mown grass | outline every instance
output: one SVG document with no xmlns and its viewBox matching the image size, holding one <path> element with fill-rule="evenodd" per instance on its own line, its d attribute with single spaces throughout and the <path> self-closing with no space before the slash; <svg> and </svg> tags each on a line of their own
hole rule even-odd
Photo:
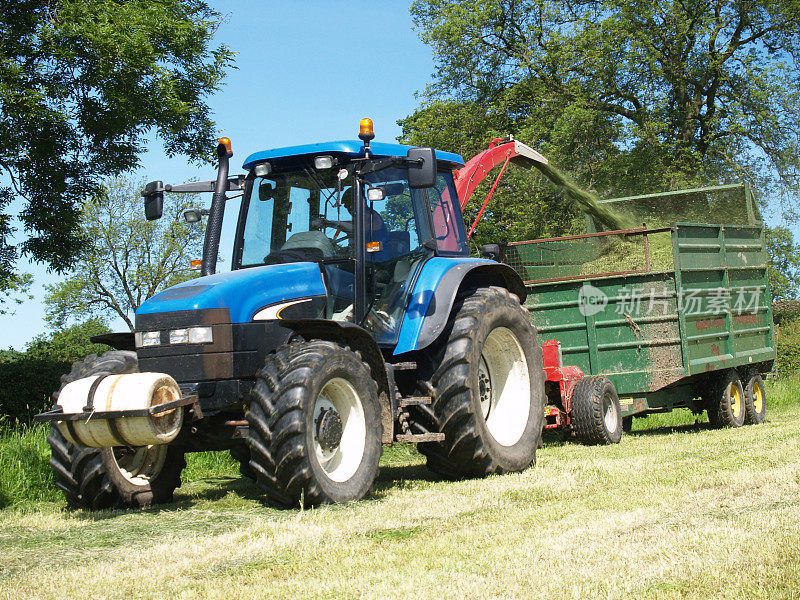
<svg viewBox="0 0 800 600">
<path fill-rule="evenodd" d="M 635 421 L 634 432 L 614 447 L 589 448 L 572 443 L 546 445 L 540 452 L 538 465 L 524 473 L 447 483 L 432 477 L 414 448 L 399 445 L 385 453 L 374 498 L 353 504 L 305 511 L 280 511 L 265 507 L 255 486 L 238 477 L 237 465 L 223 453 L 192 456 L 184 486 L 178 490 L 174 504 L 145 511 L 66 512 L 61 501 L 48 496 L 12 505 L 0 513 L 0 598 L 259 598 L 268 597 L 339 598 L 366 597 L 417 598 L 799 598 L 800 584 L 800 468 L 800 430 L 799 381 L 769 383 L 770 405 L 767 424 L 732 430 L 713 430 L 684 410 Z"/>
<path fill-rule="evenodd" d="M 0 509 L 18 505 L 34 505 L 39 502 L 62 502 L 61 492 L 56 488 L 49 464 L 50 450 L 46 440 L 49 427 L 44 425 L 32 425 L 22 428 L 0 427 Z M 225 451 L 187 454 L 187 466 L 182 475 L 182 482 L 187 483 L 218 477 L 222 478 L 239 478 L 239 464 Z M 642 432 L 655 429 L 662 431 L 694 425 L 701 426 L 708 423 L 707 415 L 696 416 L 685 410 L 677 410 L 672 412 L 651 415 L 633 421 L 633 432 Z M 767 382 L 770 411 L 781 411 L 800 403 L 800 376 L 772 379 Z M 384 451 L 384 464 L 389 466 L 421 459 L 412 446 L 396 446 Z M 560 434 L 545 436 L 548 443 L 557 443 L 561 438 Z"/>
</svg>

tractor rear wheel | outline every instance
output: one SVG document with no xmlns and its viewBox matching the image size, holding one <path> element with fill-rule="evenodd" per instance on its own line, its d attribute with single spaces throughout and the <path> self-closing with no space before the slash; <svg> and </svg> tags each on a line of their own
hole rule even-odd
<svg viewBox="0 0 800 600">
<path fill-rule="evenodd" d="M 718 380 L 713 384 L 709 386 L 706 399 L 706 405 L 710 423 L 715 427 L 741 427 L 744 423 L 746 414 L 745 395 L 738 373 L 733 369 L 729 369 L 719 376 Z"/>
<path fill-rule="evenodd" d="M 623 423 L 618 395 L 611 381 L 605 377 L 599 376 L 589 376 L 578 381 L 573 391 L 572 400 L 571 421 L 577 438 L 584 444 L 605 445 L 620 442 L 623 430 Z"/>
<path fill-rule="evenodd" d="M 760 374 L 755 370 L 751 370 L 747 375 L 747 381 L 744 389 L 745 393 L 745 406 L 746 410 L 745 423 L 752 424 L 759 424 L 765 422 L 766 418 L 766 393 L 764 383 Z"/>
<path fill-rule="evenodd" d="M 450 322 L 435 356 L 436 365 L 430 382 L 433 392 L 433 412 L 445 441 L 419 444 L 419 450 L 426 455 L 429 469 L 447 477 L 484 476 L 491 474 L 521 471 L 535 463 L 536 451 L 540 444 L 544 419 L 544 375 L 541 349 L 538 343 L 537 335 L 517 297 L 504 288 L 488 287 L 471 291 L 457 299 Z"/>
<path fill-rule="evenodd" d="M 368 367 L 357 353 L 330 341 L 294 341 L 267 358 L 265 366 L 258 374 L 246 416 L 249 426 L 250 466 L 271 501 L 283 507 L 310 506 L 327 503 L 342 503 L 360 499 L 369 493 L 377 475 L 382 448 L 382 428 L 377 387 Z"/>
<path fill-rule="evenodd" d="M 55 474 L 56 484 L 65 494 L 68 504 L 75 508 L 96 509 L 131 506 L 144 506 L 171 501 L 175 489 L 180 486 L 180 474 L 186 464 L 183 450 L 172 445 L 157 445 L 142 447 L 89 448 L 71 444 L 54 423 L 47 438 L 52 450 L 50 464 Z M 83 361 L 74 363 L 71 372 L 61 378 L 62 383 L 59 391 L 54 394 L 56 401 L 61 390 L 70 382 L 89 376 L 139 372 L 135 352 L 121 351 L 109 351 L 100 356 L 90 355 Z"/>
</svg>

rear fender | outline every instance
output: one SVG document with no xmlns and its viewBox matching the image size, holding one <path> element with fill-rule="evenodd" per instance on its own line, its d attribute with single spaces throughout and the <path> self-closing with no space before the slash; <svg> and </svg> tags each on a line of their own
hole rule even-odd
<svg viewBox="0 0 800 600">
<path fill-rule="evenodd" d="M 383 427 L 383 444 L 390 444 L 393 440 L 394 413 L 392 407 L 391 400 L 395 395 L 394 386 L 390 384 L 383 356 L 377 343 L 368 330 L 354 323 L 319 319 L 278 319 L 278 323 L 306 339 L 320 339 L 330 341 L 347 346 L 352 350 L 360 353 L 363 360 L 368 364 L 373 378 L 377 382 Z"/>
<path fill-rule="evenodd" d="M 459 292 L 465 289 L 490 286 L 504 287 L 519 297 L 521 302 L 525 300 L 527 292 L 523 282 L 515 270 L 505 264 L 483 259 L 451 258 L 435 257 L 426 262 L 417 280 L 403 320 L 394 353 L 396 355 L 411 351 L 424 349 L 437 340 L 447 325 L 454 302 Z"/>
</svg>

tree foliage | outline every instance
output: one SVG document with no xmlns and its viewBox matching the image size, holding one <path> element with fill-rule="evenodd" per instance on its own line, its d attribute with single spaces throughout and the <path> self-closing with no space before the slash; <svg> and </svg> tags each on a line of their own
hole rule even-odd
<svg viewBox="0 0 800 600">
<path fill-rule="evenodd" d="M 107 183 L 100 194 L 84 205 L 78 230 L 93 242 L 75 261 L 72 275 L 60 282 L 46 288 L 47 319 L 54 327 L 62 327 L 71 320 L 81 320 L 89 317 L 120 318 L 133 330 L 132 315 L 142 302 L 159 291 L 196 276 L 190 269 L 190 259 L 198 258 L 202 250 L 203 228 L 183 221 L 181 213 L 193 203 L 194 196 L 166 194 L 163 219 L 152 221 L 145 220 L 140 193 L 142 185 L 120 177 Z"/>
<path fill-rule="evenodd" d="M 800 283 L 800 245 L 796 244 L 791 230 L 782 226 L 766 227 L 765 233 L 768 257 L 768 276 L 773 300 L 783 300 L 797 297 L 798 287 Z"/>
<path fill-rule="evenodd" d="M 213 146 L 214 128 L 205 99 L 219 87 L 226 69 L 231 63 L 233 54 L 226 46 L 212 47 L 211 42 L 221 17 L 204 2 L 199 0 L 21 0 L 3 3 L 0 19 L 0 171 L 10 186 L 0 190 L 0 211 L 7 210 L 14 194 L 24 199 L 19 218 L 28 237 L 17 248 L 11 244 L 9 215 L 0 215 L 0 281 L 10 280 L 20 251 L 63 272 L 87 243 L 78 226 L 81 200 L 96 193 L 102 180 L 135 167 L 149 135 L 154 132 L 164 143 L 168 154 L 184 154 L 198 161 L 207 158 Z"/>
<path fill-rule="evenodd" d="M 422 108 L 401 122 L 405 141 L 434 144 L 469 155 L 484 147 L 490 138 L 510 133 L 541 150 L 583 184 L 609 197 L 747 180 L 771 197 L 796 198 L 800 148 L 800 113 L 796 112 L 800 91 L 800 3 L 793 0 L 757 0 L 742 2 L 711 0 L 417 0 L 410 10 L 423 40 L 433 48 L 437 64 L 435 79 L 428 88 Z M 561 215 L 550 213 L 542 217 L 556 222 Z"/>
</svg>

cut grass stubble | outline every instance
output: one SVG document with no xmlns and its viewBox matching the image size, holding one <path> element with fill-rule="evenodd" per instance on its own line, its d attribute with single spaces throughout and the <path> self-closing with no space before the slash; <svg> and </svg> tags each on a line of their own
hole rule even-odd
<svg viewBox="0 0 800 600">
<path fill-rule="evenodd" d="M 256 487 L 237 478 L 236 464 L 224 454 L 193 455 L 187 474 L 192 481 L 178 491 L 175 503 L 156 510 L 91 513 L 63 511 L 61 502 L 31 501 L 0 512 L 0 597 L 62 598 L 66 597 L 143 598 L 379 597 L 704 598 L 796 598 L 800 583 L 800 465 L 796 459 L 800 443 L 800 408 L 796 406 L 797 383 L 771 383 L 770 422 L 734 430 L 712 430 L 683 411 L 635 421 L 634 430 L 619 446 L 591 448 L 571 443 L 549 445 L 540 451 L 538 465 L 524 473 L 458 482 L 440 482 L 428 474 L 414 449 L 403 446 L 388 450 L 373 500 L 309 511 L 278 511 L 262 506 Z"/>
</svg>

